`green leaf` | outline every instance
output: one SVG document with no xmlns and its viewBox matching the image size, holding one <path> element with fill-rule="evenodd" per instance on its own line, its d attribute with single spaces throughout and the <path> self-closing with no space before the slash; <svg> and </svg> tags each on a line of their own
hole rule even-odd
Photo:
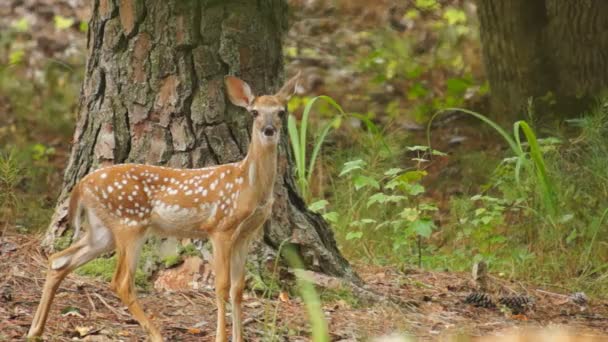
<svg viewBox="0 0 608 342">
<path fill-rule="evenodd" d="M 453 7 L 449 7 L 447 8 L 446 8 L 443 14 L 443 18 L 447 21 L 448 25 L 452 25 L 466 23 L 466 13 L 462 10 Z"/>
<path fill-rule="evenodd" d="M 80 313 L 80 309 L 76 307 L 72 306 L 67 306 L 61 310 L 61 314 L 63 315 L 67 315 L 71 313 L 81 314 Z"/>
<path fill-rule="evenodd" d="M 399 176 L 400 179 L 409 183 L 416 182 L 420 181 L 423 177 L 427 175 L 427 172 L 423 170 L 416 170 L 414 171 L 409 171 Z"/>
<path fill-rule="evenodd" d="M 438 8 L 438 4 L 436 0 L 416 0 L 415 2 L 415 6 L 423 10 L 430 10 Z"/>
<path fill-rule="evenodd" d="M 74 23 L 74 19 L 72 18 L 67 18 L 59 15 L 55 15 L 54 18 L 54 22 L 55 28 L 59 30 L 63 30 L 71 27 Z"/>
<path fill-rule="evenodd" d="M 451 78 L 446 81 L 446 85 L 448 93 L 457 96 L 464 94 L 469 87 L 470 86 L 470 82 L 468 80 L 460 78 Z"/>
<path fill-rule="evenodd" d="M 475 216 L 479 216 L 487 211 L 486 210 L 485 208 L 479 208 L 475 210 Z"/>
<path fill-rule="evenodd" d="M 311 203 L 308 208 L 310 210 L 314 212 L 318 212 L 326 208 L 329 203 L 328 201 L 323 199 L 324 200 L 321 200 Z"/>
<path fill-rule="evenodd" d="M 367 163 L 364 161 L 360 159 L 352 161 L 349 161 L 345 163 L 343 168 L 339 175 L 339 177 L 340 177 L 353 171 L 358 169 L 362 169 Z"/>
<path fill-rule="evenodd" d="M 337 212 L 333 211 L 331 212 L 329 212 L 323 215 L 322 215 L 325 220 L 333 224 L 335 224 L 338 222 L 339 216 Z"/>
<path fill-rule="evenodd" d="M 24 50 L 18 49 L 19 50 L 12 51 L 9 56 L 9 65 L 19 64 L 23 59 L 24 54 Z"/>
<path fill-rule="evenodd" d="M 425 187 L 420 184 L 413 184 L 409 186 L 408 193 L 413 196 L 416 196 L 425 192 Z"/>
<path fill-rule="evenodd" d="M 417 220 L 413 222 L 409 225 L 409 228 L 415 232 L 420 236 L 425 237 L 423 238 L 428 238 L 431 236 L 434 225 L 433 221 L 429 219 L 420 219 L 422 220 Z"/>
<path fill-rule="evenodd" d="M 575 229 L 573 229 L 566 239 L 566 242 L 569 244 L 577 238 L 578 234 L 577 230 Z"/>
<path fill-rule="evenodd" d="M 11 25 L 11 27 L 15 30 L 19 32 L 24 32 L 28 31 L 29 27 L 29 23 L 27 19 L 28 18 L 23 17 L 22 18 L 18 20 L 13 22 Z"/>
<path fill-rule="evenodd" d="M 363 235 L 363 233 L 359 231 L 360 232 L 348 232 L 345 238 L 346 238 L 346 240 L 360 239 Z"/>
<path fill-rule="evenodd" d="M 423 211 L 437 211 L 439 210 L 438 207 L 432 204 L 425 203 L 421 203 L 419 206 L 419 209 Z"/>
<path fill-rule="evenodd" d="M 393 203 L 398 203 L 408 198 L 404 197 L 406 196 L 394 195 L 387 195 L 381 192 L 380 192 L 373 195 L 368 199 L 367 206 L 368 208 L 372 205 L 376 203 L 380 203 L 380 204 L 392 202 Z"/>
<path fill-rule="evenodd" d="M 372 205 L 376 203 L 384 203 L 386 200 L 387 195 L 381 192 L 371 195 L 368 200 L 367 205 L 368 208 Z"/>
<path fill-rule="evenodd" d="M 79 30 L 84 33 L 86 33 L 88 30 L 88 23 L 85 21 L 81 21 L 79 25 Z"/>
<path fill-rule="evenodd" d="M 374 179 L 370 177 L 362 175 L 358 175 L 353 178 L 353 183 L 355 187 L 356 190 L 360 190 L 362 188 L 367 187 L 371 187 L 375 189 L 379 189 L 380 186 L 378 182 Z"/>
<path fill-rule="evenodd" d="M 400 173 L 404 171 L 403 169 L 399 168 L 392 168 L 388 170 L 384 173 L 384 175 L 393 177 Z"/>
<path fill-rule="evenodd" d="M 490 217 L 489 215 L 487 216 L 483 216 L 481 217 L 481 221 L 484 225 L 488 225 L 492 220 L 493 219 L 491 215 Z"/>
<path fill-rule="evenodd" d="M 414 208 L 404 208 L 402 212 L 400 214 L 403 218 L 411 222 L 412 222 L 416 221 L 419 217 L 420 212 L 419 211 L 418 209 Z"/>
</svg>

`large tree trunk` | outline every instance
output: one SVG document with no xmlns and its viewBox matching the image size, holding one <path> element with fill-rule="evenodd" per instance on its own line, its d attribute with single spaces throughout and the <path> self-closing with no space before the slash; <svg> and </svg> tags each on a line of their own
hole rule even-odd
<svg viewBox="0 0 608 342">
<path fill-rule="evenodd" d="M 80 113 L 74 136 L 74 143 L 56 211 L 45 239 L 46 246 L 52 247 L 56 241 L 72 237 L 65 223 L 68 194 L 76 182 L 86 174 L 103 165 L 130 162 L 164 165 L 187 168 L 227 163 L 239 160 L 247 153 L 251 120 L 245 113 L 225 100 L 223 81 L 225 75 L 234 74 L 246 80 L 257 94 L 273 93 L 282 84 L 283 70 L 281 39 L 286 28 L 287 6 L 284 0 L 237 1 L 133 0 L 96 0 L 94 6 L 89 32 L 86 74 L 81 94 Z M 297 245 L 308 266 L 328 274 L 355 279 L 353 271 L 337 249 L 332 232 L 320 216 L 310 212 L 298 195 L 294 184 L 287 138 L 284 133 L 280 151 L 273 217 L 265 227 L 264 242 L 275 249 L 285 240 Z"/>
<path fill-rule="evenodd" d="M 589 103 L 589 99 L 600 94 L 608 84 L 608 72 L 605 55 L 608 47 L 608 17 L 600 15 L 608 10 L 608 2 L 587 0 L 580 1 L 546 0 L 477 0 L 484 63 L 491 90 L 491 104 L 492 114 L 506 122 L 522 117 L 526 110 L 527 102 L 530 97 L 536 99 L 536 109 L 542 113 L 553 112 L 561 116 L 568 115 L 578 115 Z"/>
</svg>

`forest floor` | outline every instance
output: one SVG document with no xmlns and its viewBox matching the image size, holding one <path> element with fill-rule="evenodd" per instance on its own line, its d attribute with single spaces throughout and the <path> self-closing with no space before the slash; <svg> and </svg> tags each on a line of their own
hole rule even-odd
<svg viewBox="0 0 608 342">
<path fill-rule="evenodd" d="M 489 308 L 476 307 L 463 301 L 476 289 L 469 273 L 441 272 L 354 263 L 367 289 L 388 300 L 366 303 L 346 289 L 321 292 L 323 309 L 333 341 L 351 341 L 398 333 L 406 333 L 424 340 L 433 340 L 448 334 L 469 334 L 475 336 L 500 333 L 515 328 L 546 326 L 568 326 L 582 334 L 608 335 L 608 301 L 592 299 L 584 305 L 574 304 L 569 290 L 548 285 L 540 286 L 491 277 L 496 293 L 524 295 L 534 298 L 534 304 L 524 314 L 514 314 L 503 307 Z M 368 31 L 379 25 L 393 25 L 401 36 L 414 36 L 418 44 L 411 49 L 422 54 L 437 43 L 439 34 L 417 25 L 425 18 L 416 21 L 390 17 L 392 6 L 407 3 L 402 1 L 380 0 L 375 7 L 361 0 L 328 1 L 290 0 L 295 7 L 291 27 L 286 40 L 287 70 L 289 74 L 302 69 L 307 80 L 304 86 L 306 94 L 329 94 L 340 103 L 348 103 L 350 112 L 378 111 L 378 122 L 384 124 L 390 101 L 401 101 L 397 107 L 411 109 L 414 95 L 404 93 L 407 87 L 397 81 L 370 88 L 369 70 L 379 66 L 361 60 L 361 55 L 367 55 L 376 48 Z M 86 340 L 91 341 L 121 340 L 130 341 L 145 340 L 143 332 L 105 281 L 72 274 L 62 283 L 51 311 L 44 338 L 50 341 Z M 82 68 L 86 37 L 77 27 L 88 17 L 88 1 L 14 0 L 9 7 L 0 5 L 0 23 L 7 27 L 11 18 L 29 18 L 30 27 L 22 45 L 31 73 L 49 60 L 65 62 L 72 58 L 80 61 L 73 69 Z M 46 266 L 46 256 L 40 249 L 40 236 L 18 233 L 10 226 L 0 236 L 0 341 L 24 339 L 40 297 Z M 141 301 L 170 341 L 212 341 L 215 333 L 216 308 L 212 286 L 199 279 L 195 290 L 172 291 L 154 290 L 140 291 Z M 300 298 L 282 293 L 268 296 L 249 291 L 246 295 L 244 306 L 246 340 L 267 340 L 303 341 L 309 339 L 310 333 L 306 311 Z M 486 144 L 484 153 L 492 149 L 465 126 L 453 125 L 436 134 L 446 141 L 442 147 L 452 141 L 464 149 L 478 150 L 480 144 Z M 57 149 L 54 160 L 58 180 L 69 149 L 68 138 L 35 136 L 40 142 Z M 437 85 L 451 76 L 448 69 L 437 68 L 426 81 L 429 88 L 442 95 Z M 394 127 L 417 135 L 425 128 L 409 119 L 390 123 Z M 53 22 L 63 18 L 76 18 L 70 29 L 57 30 Z M 465 59 L 465 64 L 474 65 L 471 72 L 478 77 L 479 57 L 476 62 Z M 440 201 L 450 193 L 443 188 L 434 196 Z M 388 298 L 414 305 L 406 307 L 394 304 Z M 0 93 L 0 113 L 13 110 L 3 108 L 4 102 Z M 462 50 L 475 52 L 478 47 L 465 46 Z M 463 186 L 457 181 L 446 189 Z M 340 8 L 330 7 L 329 3 L 338 3 Z M 53 193 L 43 193 L 50 198 L 55 198 Z M 339 20 L 332 16 L 337 13 L 341 15 Z M 469 139 L 460 143 L 464 135 Z"/>
<path fill-rule="evenodd" d="M 323 300 L 322 306 L 333 341 L 357 341 L 390 334 L 401 333 L 423 340 L 433 340 L 443 336 L 466 334 L 474 336 L 497 334 L 516 328 L 555 326 L 566 326 L 580 334 L 591 336 L 608 336 L 608 301 L 593 300 L 582 306 L 572 302 L 567 294 L 553 288 L 544 289 L 532 285 L 495 278 L 490 279 L 503 293 L 524 294 L 535 299 L 534 303 L 525 313 L 515 315 L 502 308 L 484 308 L 466 304 L 463 300 L 476 288 L 469 274 L 450 272 L 432 272 L 415 269 L 399 270 L 389 267 L 358 265 L 356 269 L 368 289 L 384 297 L 411 303 L 411 307 L 396 306 L 388 300 L 374 303 L 362 303 L 350 295 Z M 144 333 L 105 282 L 72 274 L 62 284 L 53 303 L 45 334 L 48 341 L 70 341 L 74 340 L 97 341 L 137 341 L 146 339 Z M 30 235 L 7 234 L 0 239 L 0 340 L 14 340 L 24 338 L 41 295 L 47 259 L 39 250 L 39 239 Z M 150 290 L 139 295 L 144 307 L 162 329 L 165 338 L 170 341 L 211 341 L 215 333 L 215 312 L 214 291 L 201 283 L 199 290 L 175 291 L 162 291 Z M 298 299 L 282 294 L 273 298 L 262 298 L 259 294 L 247 292 L 244 301 L 245 336 L 248 341 L 270 340 L 291 341 L 309 340 L 310 333 L 304 304 Z"/>
</svg>

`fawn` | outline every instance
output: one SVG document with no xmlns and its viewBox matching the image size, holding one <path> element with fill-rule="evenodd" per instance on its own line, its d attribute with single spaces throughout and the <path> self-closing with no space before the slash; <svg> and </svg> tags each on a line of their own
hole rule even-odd
<svg viewBox="0 0 608 342">
<path fill-rule="evenodd" d="M 137 299 L 134 284 L 134 275 L 139 253 L 149 231 L 162 236 L 201 238 L 208 237 L 213 247 L 217 312 L 216 341 L 226 341 L 225 303 L 230 296 L 232 307 L 233 341 L 242 341 L 242 298 L 244 287 L 245 261 L 250 240 L 270 216 L 273 203 L 273 190 L 277 169 L 277 148 L 287 101 L 294 92 L 299 79 L 299 72 L 275 94 L 255 97 L 247 83 L 233 76 L 226 76 L 225 84 L 230 102 L 245 109 L 254 117 L 250 144 L 246 158 L 239 162 L 200 169 L 178 169 L 138 164 L 120 164 L 99 169 L 85 177 L 73 188 L 69 202 L 68 217 L 77 237 L 82 214 L 86 214 L 89 228 L 83 238 L 68 248 L 49 257 L 49 267 L 41 299 L 27 337 L 34 337 L 42 334 L 52 300 L 62 280 L 73 270 L 102 254 L 116 249 L 117 267 L 110 285 L 153 341 L 163 341 L 160 331 L 145 314 Z"/>
</svg>

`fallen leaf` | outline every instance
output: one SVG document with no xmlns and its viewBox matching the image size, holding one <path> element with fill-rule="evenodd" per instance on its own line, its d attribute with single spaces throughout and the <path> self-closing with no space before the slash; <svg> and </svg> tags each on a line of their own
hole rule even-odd
<svg viewBox="0 0 608 342">
<path fill-rule="evenodd" d="M 128 331 L 126 330 L 122 330 L 117 333 L 120 336 L 127 337 L 131 336 L 131 333 Z"/>
<path fill-rule="evenodd" d="M 187 331 L 189 334 L 199 334 L 203 331 L 201 329 L 197 328 L 188 328 Z"/>
<path fill-rule="evenodd" d="M 524 321 L 528 321 L 528 317 L 526 315 L 520 314 L 516 314 L 518 315 L 512 315 L 511 318 L 517 320 Z"/>
<path fill-rule="evenodd" d="M 91 333 L 92 327 L 78 326 L 76 326 L 75 329 L 78 333 L 80 337 L 84 337 Z"/>
<path fill-rule="evenodd" d="M 245 307 L 250 308 L 256 308 L 261 306 L 262 305 L 261 302 L 257 301 L 253 301 L 255 302 L 246 303 L 245 306 Z"/>
<path fill-rule="evenodd" d="M 289 302 L 289 296 L 286 291 L 281 291 L 279 295 L 279 300 L 283 302 Z"/>
<path fill-rule="evenodd" d="M 82 318 L 84 317 L 80 312 L 78 308 L 71 306 L 69 306 L 60 311 L 63 317 L 78 317 Z"/>
</svg>

